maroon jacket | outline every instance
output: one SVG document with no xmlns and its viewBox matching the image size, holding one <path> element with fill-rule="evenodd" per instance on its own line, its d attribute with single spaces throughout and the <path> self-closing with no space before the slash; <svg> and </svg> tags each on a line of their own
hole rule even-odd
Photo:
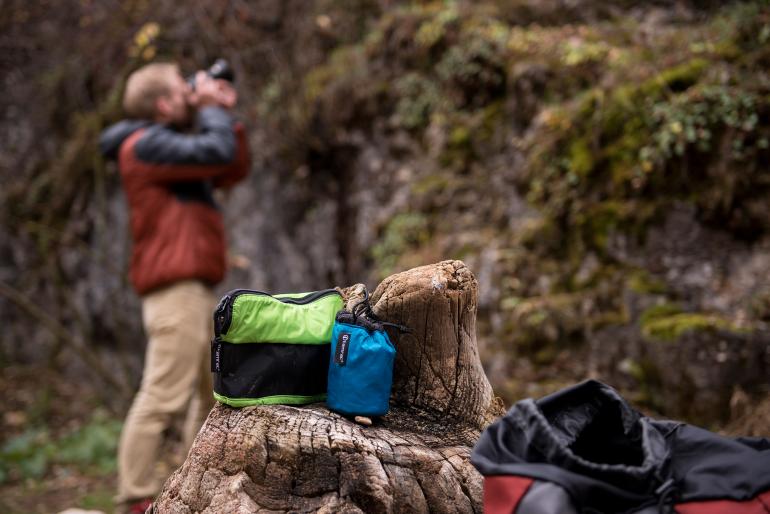
<svg viewBox="0 0 770 514">
<path fill-rule="evenodd" d="M 224 278 L 226 263 L 226 244 L 222 216 L 212 194 L 214 188 L 231 186 L 246 176 L 250 165 L 248 149 L 244 130 L 224 109 L 208 106 L 197 113 L 198 132 L 191 134 L 181 133 L 170 127 L 145 121 L 123 121 L 105 130 L 100 141 L 101 150 L 108 158 L 117 158 L 129 206 L 133 244 L 130 268 L 130 278 L 137 292 L 142 294 L 183 279 L 199 279 L 213 286 Z"/>
</svg>

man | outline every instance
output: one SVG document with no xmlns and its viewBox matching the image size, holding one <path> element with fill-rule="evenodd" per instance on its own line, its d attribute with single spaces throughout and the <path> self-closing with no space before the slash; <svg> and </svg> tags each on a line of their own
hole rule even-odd
<svg viewBox="0 0 770 514">
<path fill-rule="evenodd" d="M 130 268 L 130 280 L 141 298 L 143 322 L 148 341 L 142 382 L 127 416 L 120 439 L 118 454 L 118 502 L 126 512 L 143 512 L 160 489 L 161 481 L 154 472 L 164 433 L 170 426 L 174 417 L 188 409 L 183 438 L 187 449 L 210 409 L 212 400 L 211 376 L 208 371 L 208 345 L 212 332 L 212 315 L 216 301 L 210 288 L 223 279 L 225 272 L 225 246 L 223 221 L 212 194 L 214 188 L 227 188 L 244 178 L 249 169 L 249 157 L 243 128 L 235 123 L 229 111 L 236 102 L 236 92 L 229 83 L 198 72 L 193 92 L 174 64 L 154 63 L 135 71 L 128 79 L 123 100 L 124 109 L 130 118 L 107 129 L 100 139 L 101 150 L 109 158 L 117 159 L 129 207 L 133 245 Z"/>
</svg>

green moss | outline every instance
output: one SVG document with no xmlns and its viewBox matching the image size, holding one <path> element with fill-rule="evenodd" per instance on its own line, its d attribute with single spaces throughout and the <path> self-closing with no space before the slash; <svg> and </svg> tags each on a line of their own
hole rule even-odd
<svg viewBox="0 0 770 514">
<path fill-rule="evenodd" d="M 421 213 L 412 212 L 399 214 L 393 217 L 386 226 L 380 239 L 371 249 L 371 254 L 374 259 L 381 276 L 386 276 L 394 271 L 400 257 L 409 250 L 428 241 L 430 234 L 427 217 Z"/>
<path fill-rule="evenodd" d="M 644 311 L 642 313 L 640 317 L 640 323 L 643 328 L 649 323 L 664 318 L 680 314 L 683 312 L 682 308 L 678 305 L 671 303 L 661 303 L 648 308 Z"/>
<path fill-rule="evenodd" d="M 638 92 L 645 97 L 657 96 L 666 91 L 680 92 L 685 90 L 695 84 L 703 73 L 710 65 L 709 61 L 701 57 L 697 57 L 681 64 L 667 69 L 663 71 L 653 78 L 643 83 Z"/>
<path fill-rule="evenodd" d="M 548 365 L 562 349 L 581 342 L 585 321 L 581 308 L 586 295 L 578 294 L 557 294 L 553 295 L 521 299 L 517 298 L 509 299 L 506 306 L 512 309 L 508 329 L 513 336 L 511 341 L 517 354 L 528 357 L 537 365 Z"/>
<path fill-rule="evenodd" d="M 587 176 L 594 167 L 595 163 L 593 153 L 586 138 L 582 137 L 573 140 L 569 146 L 568 155 L 570 170 L 579 176 L 583 177 Z"/>
<path fill-rule="evenodd" d="M 434 46 L 443 39 L 446 35 L 448 27 L 454 24 L 458 19 L 459 15 L 456 4 L 450 3 L 444 8 L 439 10 L 432 16 L 422 22 L 415 35 L 415 43 L 422 47 L 429 48 Z M 437 6 L 433 6 L 434 11 Z"/>
<path fill-rule="evenodd" d="M 587 321 L 592 330 L 599 330 L 599 329 L 611 326 L 621 326 L 627 324 L 629 321 L 628 313 L 623 309 L 616 311 L 604 311 L 592 317 Z"/>
<path fill-rule="evenodd" d="M 468 128 L 463 126 L 460 126 L 453 128 L 450 134 L 449 141 L 449 145 L 453 147 L 467 147 L 470 142 L 470 132 Z"/>
<path fill-rule="evenodd" d="M 396 97 L 395 117 L 398 124 L 408 129 L 420 129 L 426 127 L 432 115 L 444 101 L 442 93 L 434 81 L 418 72 L 412 72 L 404 75 L 396 80 L 394 90 Z"/>
<path fill-rule="evenodd" d="M 548 345 L 535 352 L 532 357 L 532 361 L 537 365 L 542 366 L 547 366 L 554 362 L 559 352 L 559 348 L 553 345 Z"/>
<path fill-rule="evenodd" d="M 636 270 L 638 271 L 631 272 L 627 279 L 626 286 L 633 292 L 641 294 L 665 294 L 668 289 L 666 283 L 663 281 L 653 277 L 650 273 L 645 270 Z"/>
<path fill-rule="evenodd" d="M 440 118 L 434 116 L 433 121 L 441 120 L 445 125 L 444 129 L 447 133 L 445 146 L 439 157 L 439 163 L 446 168 L 466 167 L 470 161 L 478 161 L 488 150 L 490 143 L 494 144 L 493 137 L 499 130 L 505 118 L 505 110 L 503 102 L 493 101 L 482 108 L 473 110 L 454 111 L 440 114 Z M 493 151 L 500 151 L 496 147 Z"/>
<path fill-rule="evenodd" d="M 744 333 L 745 329 L 739 328 L 729 320 L 718 315 L 699 313 L 678 313 L 667 316 L 657 317 L 642 323 L 642 333 L 647 337 L 665 341 L 677 341 L 683 334 L 691 332 L 718 331 L 727 331 L 739 333 Z"/>
<path fill-rule="evenodd" d="M 585 41 L 581 39 L 571 39 L 563 43 L 562 48 L 562 61 L 568 66 L 575 66 L 590 62 L 598 62 L 604 60 L 610 48 L 606 42 L 602 41 Z"/>
<path fill-rule="evenodd" d="M 630 84 L 618 86 L 607 95 L 599 90 L 592 90 L 582 99 L 576 112 L 573 125 L 577 128 L 571 132 L 576 136 L 569 145 L 568 156 L 582 156 L 589 145 L 575 146 L 588 134 L 593 134 L 597 128 L 606 148 L 603 159 L 610 162 L 608 167 L 619 166 L 626 168 L 637 159 L 639 150 L 648 142 L 650 121 L 647 119 L 651 114 L 648 103 L 662 97 L 664 93 L 672 91 L 682 91 L 695 84 L 708 65 L 708 60 L 697 58 L 667 69 L 640 85 Z M 583 158 L 576 161 L 582 164 L 602 164 L 600 159 L 587 160 Z M 582 151 L 576 153 L 575 148 Z M 591 131 L 591 125 L 596 125 Z"/>
<path fill-rule="evenodd" d="M 637 124 L 643 106 L 639 103 L 644 101 L 645 94 L 637 84 L 627 84 L 619 86 L 603 98 L 607 98 L 597 107 L 601 109 L 597 118 L 598 128 L 604 139 L 610 141 L 623 135 L 625 126 Z"/>
<path fill-rule="evenodd" d="M 428 196 L 438 194 L 456 188 L 460 182 L 455 175 L 448 173 L 433 173 L 416 180 L 412 188 L 413 193 L 418 196 Z"/>
<path fill-rule="evenodd" d="M 623 361 L 621 365 L 625 372 L 629 374 L 636 382 L 637 386 L 631 393 L 630 399 L 636 404 L 646 406 L 659 412 L 663 409 L 663 398 L 660 393 L 661 385 L 660 371 L 650 359 L 642 358 L 637 360 L 629 359 Z"/>
<path fill-rule="evenodd" d="M 591 248 L 601 251 L 606 250 L 610 235 L 634 219 L 636 212 L 634 202 L 626 202 L 611 200 L 595 204 L 589 204 L 585 209 L 574 216 L 574 225 L 578 229 L 583 242 L 589 244 Z"/>
<path fill-rule="evenodd" d="M 739 57 L 743 55 L 740 46 L 733 41 L 729 41 L 721 41 L 713 45 L 712 52 L 722 58 L 729 59 L 734 59 Z"/>
<path fill-rule="evenodd" d="M 363 46 L 358 45 L 342 47 L 334 51 L 326 63 L 310 70 L 304 77 L 304 98 L 306 102 L 310 103 L 321 97 L 331 84 L 338 81 L 347 80 L 364 73 L 365 66 Z"/>
<path fill-rule="evenodd" d="M 702 77 L 709 63 L 705 58 L 694 58 L 664 70 L 645 82 L 620 84 L 608 89 L 594 88 L 589 90 L 567 111 L 566 122 L 551 123 L 551 117 L 545 120 L 551 130 L 552 140 L 538 143 L 539 148 L 532 152 L 532 161 L 528 171 L 527 198 L 544 209 L 548 216 L 556 219 L 571 258 L 579 261 L 584 252 L 594 250 L 604 258 L 610 238 L 614 233 L 630 234 L 637 240 L 643 239 L 648 226 L 671 200 L 685 194 L 685 187 L 674 182 L 678 177 L 663 176 L 663 163 L 649 152 L 656 131 L 656 103 L 671 101 L 672 93 L 688 90 Z"/>
<path fill-rule="evenodd" d="M 480 120 L 474 133 L 474 140 L 478 142 L 487 142 L 505 121 L 506 115 L 504 101 L 494 101 L 482 109 Z"/>
<path fill-rule="evenodd" d="M 464 124 L 470 122 L 463 117 L 459 117 L 456 121 L 460 124 L 454 126 L 449 133 L 446 146 L 444 150 L 439 157 L 439 163 L 446 168 L 464 168 L 467 164 L 474 156 L 471 132 L 470 127 Z"/>
</svg>

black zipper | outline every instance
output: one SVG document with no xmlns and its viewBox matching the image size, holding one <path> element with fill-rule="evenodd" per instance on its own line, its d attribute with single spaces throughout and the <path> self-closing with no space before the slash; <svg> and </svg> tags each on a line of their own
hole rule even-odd
<svg viewBox="0 0 770 514">
<path fill-rule="evenodd" d="M 327 289 L 310 293 L 298 298 L 280 298 L 262 291 L 247 289 L 234 289 L 225 294 L 219 303 L 214 313 L 215 333 L 218 338 L 221 335 L 226 334 L 230 327 L 232 320 L 232 312 L 235 299 L 242 294 L 246 294 L 270 296 L 283 303 L 299 305 L 307 304 L 326 296 L 333 294 L 341 294 L 335 289 Z"/>
</svg>

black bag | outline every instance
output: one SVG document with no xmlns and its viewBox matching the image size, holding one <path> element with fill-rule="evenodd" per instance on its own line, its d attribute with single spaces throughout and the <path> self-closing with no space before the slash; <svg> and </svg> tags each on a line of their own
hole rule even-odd
<svg viewBox="0 0 770 514">
<path fill-rule="evenodd" d="M 588 381 L 537 400 L 528 399 L 517 402 L 504 417 L 487 427 L 472 451 L 471 461 L 484 477 L 484 509 L 486 513 L 536 512 L 546 514 L 608 513 L 651 514 L 674 512 L 681 514 L 754 514 L 770 511 L 770 440 L 759 438 L 727 438 L 685 423 L 649 418 L 638 413 L 612 388 L 597 381 Z"/>
</svg>

